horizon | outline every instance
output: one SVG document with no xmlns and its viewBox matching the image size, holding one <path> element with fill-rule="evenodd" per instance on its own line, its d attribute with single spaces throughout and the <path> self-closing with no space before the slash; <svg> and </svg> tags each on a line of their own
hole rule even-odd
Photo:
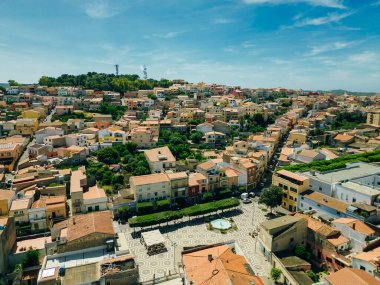
<svg viewBox="0 0 380 285">
<path fill-rule="evenodd" d="M 185 79 L 190 82 L 207 82 L 247 88 L 278 88 L 313 90 L 345 90 L 353 92 L 380 92 L 380 67 L 377 63 L 380 59 L 380 20 L 377 16 L 380 11 L 380 0 L 359 1 L 345 0 L 212 0 L 206 2 L 201 0 L 185 1 L 163 0 L 158 6 L 151 0 L 135 0 L 124 3 L 120 0 L 84 0 L 79 3 L 73 0 L 41 1 L 14 0 L 0 2 L 3 17 L 0 21 L 1 36 L 0 41 L 0 82 L 7 82 L 10 78 L 20 82 L 37 82 L 42 75 L 56 77 L 62 74 L 84 74 L 91 70 L 100 73 L 115 73 L 114 65 L 119 64 L 120 74 L 137 74 L 142 78 L 142 66 L 147 65 L 149 78 Z"/>
</svg>

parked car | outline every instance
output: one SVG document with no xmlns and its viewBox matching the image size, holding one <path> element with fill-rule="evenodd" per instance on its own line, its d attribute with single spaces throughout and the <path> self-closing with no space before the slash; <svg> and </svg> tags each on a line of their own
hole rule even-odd
<svg viewBox="0 0 380 285">
<path fill-rule="evenodd" d="M 242 193 L 241 195 L 241 199 L 244 200 L 244 199 L 248 199 L 249 195 L 248 193 Z"/>
<path fill-rule="evenodd" d="M 241 201 L 245 204 L 251 203 L 253 201 L 251 199 L 247 198 L 246 198 Z"/>
</svg>

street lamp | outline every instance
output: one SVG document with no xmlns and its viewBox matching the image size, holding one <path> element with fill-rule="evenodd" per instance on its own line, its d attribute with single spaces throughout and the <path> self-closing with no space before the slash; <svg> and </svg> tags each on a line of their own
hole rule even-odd
<svg viewBox="0 0 380 285">
<path fill-rule="evenodd" d="M 172 244 L 173 248 L 173 265 L 175 273 L 176 271 L 176 265 L 175 267 L 176 259 L 176 252 L 175 250 L 177 245 L 174 241 Z"/>
</svg>

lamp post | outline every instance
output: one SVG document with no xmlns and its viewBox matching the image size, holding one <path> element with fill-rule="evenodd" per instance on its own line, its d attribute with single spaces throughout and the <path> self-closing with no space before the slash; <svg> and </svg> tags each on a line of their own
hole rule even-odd
<svg viewBox="0 0 380 285">
<path fill-rule="evenodd" d="M 175 273 L 176 271 L 176 265 L 175 267 L 176 259 L 176 250 L 175 250 L 177 245 L 174 241 L 172 244 L 173 248 L 173 265 Z"/>
</svg>

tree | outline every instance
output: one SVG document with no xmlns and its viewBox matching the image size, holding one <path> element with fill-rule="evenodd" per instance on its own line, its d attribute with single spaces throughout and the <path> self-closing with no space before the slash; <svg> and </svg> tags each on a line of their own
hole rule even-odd
<svg viewBox="0 0 380 285">
<path fill-rule="evenodd" d="M 107 147 L 102 149 L 97 152 L 97 157 L 99 161 L 104 163 L 107 164 L 115 164 L 119 163 L 120 159 L 119 152 L 118 154 L 117 150 L 111 147 Z"/>
<path fill-rule="evenodd" d="M 22 85 L 17 82 L 17 81 L 10 79 L 12 80 L 8 80 L 8 84 L 11 86 L 19 86 Z"/>
<path fill-rule="evenodd" d="M 295 247 L 294 252 L 296 256 L 301 258 L 307 261 L 311 260 L 310 259 L 310 252 L 309 252 L 301 245 L 297 244 Z"/>
<path fill-rule="evenodd" d="M 271 277 L 274 282 L 275 282 L 276 284 L 279 279 L 282 273 L 283 272 L 279 269 L 274 267 L 271 270 Z"/>
<path fill-rule="evenodd" d="M 190 139 L 192 142 L 197 144 L 200 143 L 203 137 L 203 133 L 201 132 L 197 132 L 199 131 L 195 132 L 190 135 Z"/>
<path fill-rule="evenodd" d="M 282 201 L 282 197 L 283 193 L 281 188 L 277 186 L 272 185 L 268 188 L 264 189 L 260 196 L 259 201 L 260 204 L 264 204 L 271 209 L 271 213 L 273 208 L 281 205 Z"/>
<path fill-rule="evenodd" d="M 311 270 L 307 270 L 306 273 L 311 280 L 315 283 L 318 283 L 319 281 L 319 277 L 316 273 Z"/>
<path fill-rule="evenodd" d="M 37 249 L 29 249 L 26 253 L 26 255 L 22 262 L 23 268 L 29 267 L 37 265 L 39 265 L 39 261 L 40 253 Z"/>
</svg>

